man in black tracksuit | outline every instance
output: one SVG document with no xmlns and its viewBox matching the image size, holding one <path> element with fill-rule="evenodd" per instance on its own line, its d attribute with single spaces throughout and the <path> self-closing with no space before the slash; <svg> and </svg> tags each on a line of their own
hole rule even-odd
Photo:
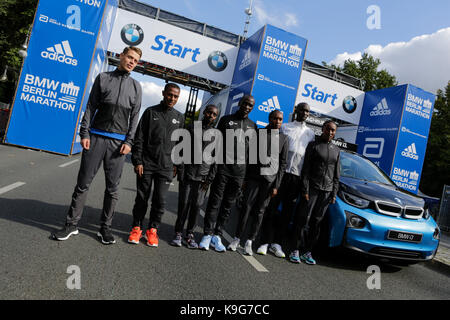
<svg viewBox="0 0 450 320">
<path fill-rule="evenodd" d="M 171 243 L 174 246 L 182 246 L 182 234 L 186 220 L 188 220 L 186 234 L 186 244 L 188 248 L 193 249 L 199 248 L 194 237 L 194 229 L 196 225 L 198 215 L 205 198 L 207 190 L 214 179 L 217 167 L 215 164 L 207 163 L 203 158 L 201 163 L 195 163 L 195 157 L 202 154 L 208 142 L 203 140 L 203 133 L 213 127 L 219 112 L 218 108 L 214 105 L 208 105 L 204 110 L 202 120 L 190 125 L 186 129 L 188 130 L 191 141 L 191 158 L 188 163 L 178 166 L 179 191 L 178 202 L 178 214 L 175 226 L 175 236 Z M 200 136 L 196 136 L 196 129 L 200 129 Z M 199 124 L 199 128 L 194 127 Z M 197 139 L 201 141 L 194 141 Z M 199 148 L 197 149 L 197 142 Z"/>
<path fill-rule="evenodd" d="M 72 196 L 72 200 L 67 214 L 65 227 L 53 235 L 56 240 L 66 240 L 72 235 L 78 234 L 77 224 L 81 218 L 90 185 L 102 163 L 105 171 L 106 187 L 101 218 L 101 227 L 97 235 L 103 244 L 111 244 L 116 242 L 110 230 L 115 208 L 119 194 L 119 185 L 126 154 L 130 152 L 139 117 L 142 95 L 142 90 L 139 82 L 130 77 L 130 73 L 136 66 L 142 54 L 141 49 L 134 47 L 127 47 L 120 55 L 120 62 L 116 71 L 100 73 L 96 78 L 90 93 L 89 98 L 80 128 L 81 143 L 83 150 L 76 186 Z"/>
<path fill-rule="evenodd" d="M 319 238 L 320 228 L 320 224 L 330 203 L 335 203 L 337 193 L 339 188 L 340 166 L 340 149 L 331 142 L 334 137 L 338 126 L 331 120 L 325 122 L 322 128 L 322 135 L 309 143 L 305 153 L 305 158 L 302 170 L 302 180 L 301 193 L 305 201 L 301 202 L 297 209 L 298 211 L 299 223 L 295 233 L 299 236 L 299 250 L 294 250 L 290 255 L 290 260 L 295 263 L 304 262 L 308 264 L 316 264 L 315 260 L 311 257 L 311 251 Z"/>
<path fill-rule="evenodd" d="M 160 104 L 147 108 L 143 114 L 136 132 L 135 141 L 132 152 L 132 160 L 137 178 L 137 193 L 133 210 L 133 218 L 132 229 L 128 241 L 129 243 L 138 244 L 142 234 L 143 221 L 147 211 L 148 203 L 153 183 L 154 187 L 150 215 L 149 226 L 146 232 L 147 245 L 154 247 L 158 247 L 158 239 L 157 232 L 165 207 L 165 198 L 171 182 L 176 173 L 176 168 L 172 161 L 171 155 L 175 142 L 171 140 L 172 133 L 176 130 L 184 127 L 184 116 L 173 108 L 178 100 L 180 89 L 176 84 L 170 83 L 165 86 L 163 93 L 163 99 Z"/>
<path fill-rule="evenodd" d="M 259 139 L 263 139 L 262 131 L 266 131 L 267 147 L 266 152 L 270 157 L 272 151 L 271 146 L 275 138 L 277 144 L 278 150 L 276 150 L 278 162 L 272 161 L 268 164 L 262 164 L 260 158 L 257 164 L 249 164 L 246 175 L 242 206 L 234 239 L 227 249 L 235 251 L 240 243 L 240 239 L 244 232 L 247 224 L 248 219 L 252 211 L 254 212 L 253 220 L 250 229 L 249 235 L 244 248 L 244 252 L 248 255 L 253 255 L 252 244 L 259 232 L 266 208 L 271 198 L 277 194 L 287 163 L 288 143 L 287 136 L 279 132 L 283 119 L 283 113 L 278 110 L 274 110 L 269 115 L 269 125 L 263 129 L 258 129 L 258 150 L 260 146 Z"/>
<path fill-rule="evenodd" d="M 255 101 L 251 95 L 245 95 L 239 102 L 239 110 L 234 114 L 223 116 L 220 120 L 217 128 L 222 133 L 223 139 L 223 164 L 219 164 L 214 182 L 213 182 L 205 214 L 204 225 L 204 235 L 198 247 L 203 250 L 209 250 L 210 243 L 218 252 L 222 252 L 227 251 L 221 240 L 222 231 L 230 216 L 232 207 L 239 193 L 243 183 L 248 162 L 248 155 L 250 136 L 256 133 L 256 124 L 247 117 L 254 107 Z M 227 141 L 227 129 L 231 132 L 238 133 L 237 139 L 233 137 L 233 141 Z M 237 152 L 243 145 L 245 154 L 237 154 Z M 234 150 L 234 160 L 227 156 L 227 150 L 229 155 Z M 237 161 L 238 158 L 242 159 L 244 155 L 245 161 L 241 165 Z"/>
</svg>

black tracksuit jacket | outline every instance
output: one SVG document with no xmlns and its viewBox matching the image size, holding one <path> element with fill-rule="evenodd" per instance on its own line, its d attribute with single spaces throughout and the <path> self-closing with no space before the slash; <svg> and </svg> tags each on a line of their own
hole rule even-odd
<svg viewBox="0 0 450 320">
<path fill-rule="evenodd" d="M 171 135 L 177 129 L 184 127 L 184 116 L 178 111 L 173 108 L 168 108 L 161 102 L 160 104 L 147 108 L 143 114 L 137 128 L 132 151 L 132 162 L 134 166 L 139 165 L 144 165 L 144 173 L 152 174 L 157 173 L 168 179 L 168 181 L 172 181 L 173 177 L 173 163 L 171 157 L 171 152 L 177 141 L 171 141 Z"/>
<path fill-rule="evenodd" d="M 302 186 L 301 188 L 302 194 L 309 194 L 310 187 L 327 192 L 331 192 L 331 197 L 335 197 L 338 191 L 340 174 L 340 148 L 331 142 L 324 142 L 320 137 L 316 137 L 315 141 L 309 143 L 305 152 L 305 158 L 302 170 Z"/>
<path fill-rule="evenodd" d="M 241 129 L 245 132 L 250 129 L 252 129 L 256 131 L 257 127 L 255 123 L 248 118 L 243 119 L 238 117 L 235 113 L 230 115 L 226 115 L 221 118 L 216 128 L 221 131 L 223 136 L 223 163 L 225 164 L 218 165 L 218 169 L 217 174 L 221 174 L 234 177 L 243 178 L 245 177 L 246 168 L 248 163 L 249 145 L 249 138 L 245 136 L 245 144 L 246 164 L 236 164 L 236 161 L 232 164 L 226 164 L 226 153 L 227 149 L 226 144 L 226 130 L 229 129 L 238 130 L 236 129 Z M 237 144 L 236 139 L 233 144 L 234 148 L 234 155 L 235 161 L 237 157 Z"/>
</svg>

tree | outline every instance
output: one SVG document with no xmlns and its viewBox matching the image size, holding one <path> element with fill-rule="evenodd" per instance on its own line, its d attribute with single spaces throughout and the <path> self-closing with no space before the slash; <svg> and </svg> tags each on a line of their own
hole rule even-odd
<svg viewBox="0 0 450 320">
<path fill-rule="evenodd" d="M 352 76 L 363 80 L 363 90 L 367 92 L 368 91 L 391 87 L 397 85 L 397 81 L 395 76 L 388 73 L 385 69 L 378 71 L 379 66 L 381 62 L 378 58 L 374 58 L 374 57 L 366 53 L 365 52 L 360 60 L 356 61 L 349 59 L 345 61 L 343 67 L 338 66 L 334 65 L 329 65 L 328 66 L 326 62 L 322 62 L 323 65 Z"/>
<path fill-rule="evenodd" d="M 16 81 L 19 75 L 22 63 L 22 59 L 18 53 L 26 39 L 30 29 L 37 6 L 38 0 L 0 0 L 0 77 L 8 65 L 8 70 L 7 74 L 8 80 L 4 82 L 0 82 L 0 101 L 10 103 L 13 97 Z"/>
<path fill-rule="evenodd" d="M 422 175 L 420 185 L 420 190 L 427 194 L 437 197 L 441 197 L 444 184 L 450 184 L 450 97 L 450 80 L 444 90 L 438 89 L 434 108 L 435 112 L 433 113 L 426 154 L 422 171 Z"/>
</svg>

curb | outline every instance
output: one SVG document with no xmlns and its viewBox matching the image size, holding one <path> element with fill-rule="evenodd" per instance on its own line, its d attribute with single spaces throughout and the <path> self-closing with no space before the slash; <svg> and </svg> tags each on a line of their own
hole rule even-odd
<svg viewBox="0 0 450 320">
<path fill-rule="evenodd" d="M 435 270 L 439 272 L 444 273 L 450 276 L 450 260 L 444 258 L 440 256 L 439 251 L 442 248 L 438 248 L 438 251 L 435 257 L 430 261 L 425 263 L 425 266 Z M 446 251 L 448 250 L 447 248 Z"/>
</svg>

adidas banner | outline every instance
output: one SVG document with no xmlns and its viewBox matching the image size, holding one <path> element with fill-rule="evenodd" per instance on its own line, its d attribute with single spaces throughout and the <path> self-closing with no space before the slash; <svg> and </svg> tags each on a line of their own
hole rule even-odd
<svg viewBox="0 0 450 320">
<path fill-rule="evenodd" d="M 435 101 L 435 95 L 408 84 L 405 98 L 405 102 L 402 119 L 400 126 L 398 141 L 392 168 L 391 177 L 398 186 L 411 192 L 417 193 L 422 169 L 425 156 L 434 103 Z"/>
<path fill-rule="evenodd" d="M 361 114 L 356 141 L 359 153 L 367 157 L 375 163 L 389 175 L 392 168 L 393 157 L 395 151 L 404 102 L 405 93 L 407 86 L 403 86 L 388 88 L 365 93 L 363 108 Z"/>
<path fill-rule="evenodd" d="M 266 25 L 242 44 L 239 51 L 228 101 L 227 114 L 235 112 L 240 98 L 245 94 L 252 94 L 255 98 L 255 105 L 249 117 L 260 127 L 268 125 L 268 114 L 274 110 L 281 110 L 284 114 L 284 122 L 288 121 L 293 110 L 307 45 L 307 40 L 296 35 L 270 25 Z"/>
<path fill-rule="evenodd" d="M 63 154 L 70 154 L 78 117 L 98 32 L 107 0 L 80 1 L 76 2 L 69 0 L 40 0 L 35 17 L 34 23 L 28 48 L 28 55 L 25 59 L 18 86 L 5 139 L 7 143 Z"/>
<path fill-rule="evenodd" d="M 378 90 L 366 93 L 356 141 L 359 153 L 369 158 L 388 174 L 398 186 L 413 193 L 417 193 L 424 159 L 431 120 L 432 111 L 434 103 L 434 95 L 411 85 L 404 85 L 395 87 Z"/>
</svg>

